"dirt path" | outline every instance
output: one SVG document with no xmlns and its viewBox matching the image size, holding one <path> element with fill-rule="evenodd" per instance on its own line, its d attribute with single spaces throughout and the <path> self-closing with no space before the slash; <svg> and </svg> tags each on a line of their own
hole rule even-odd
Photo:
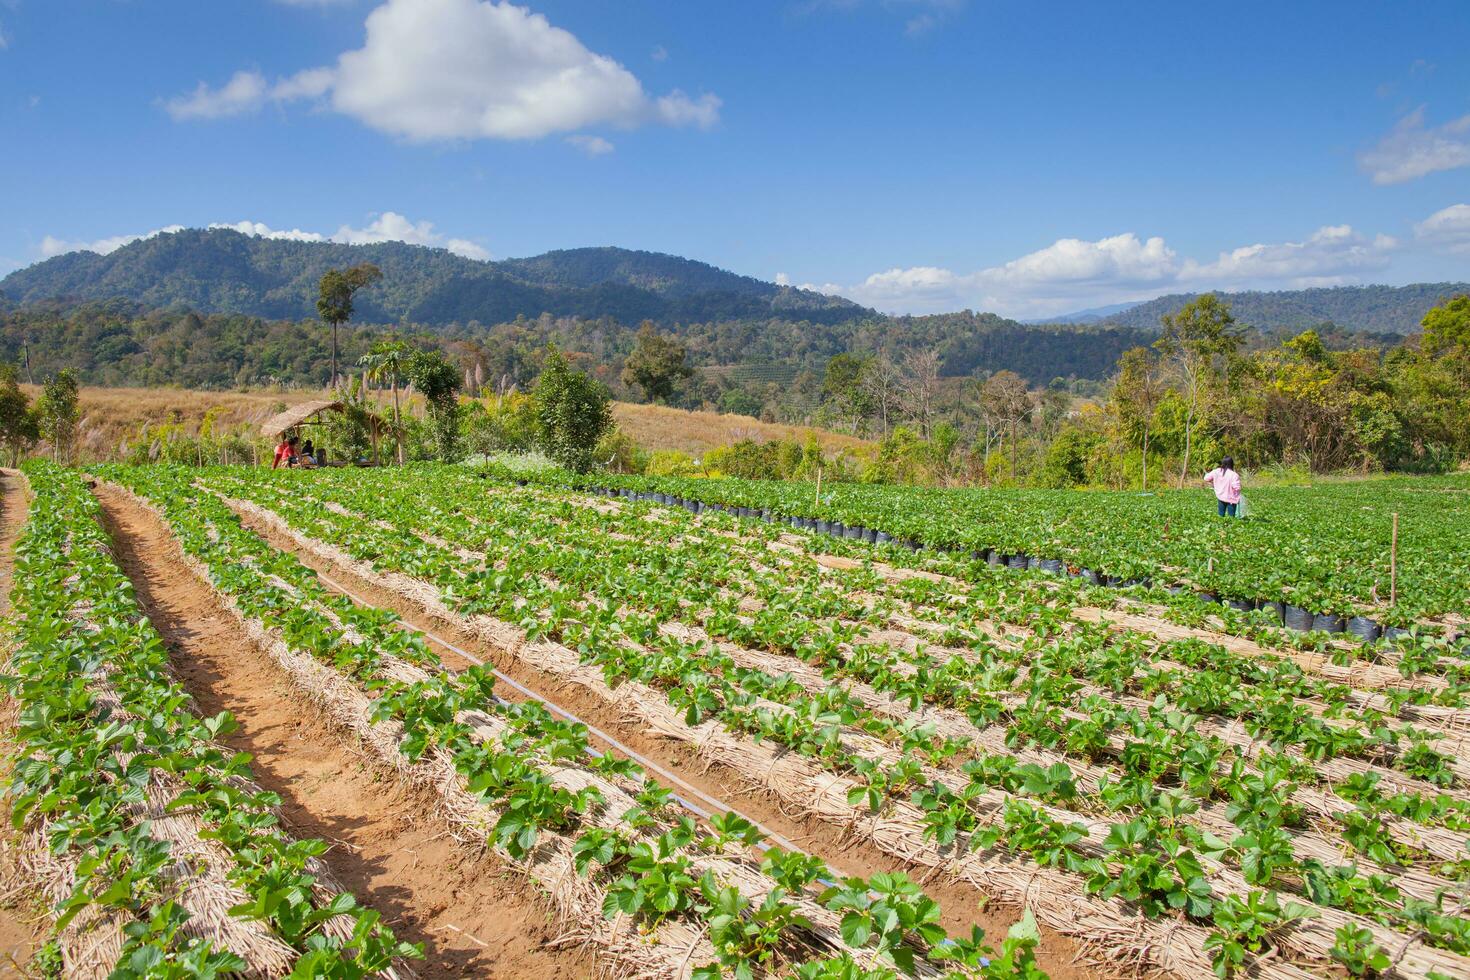
<svg viewBox="0 0 1470 980">
<path fill-rule="evenodd" d="M 241 727 L 225 741 L 231 748 L 252 753 L 256 781 L 280 795 L 287 825 L 302 836 L 319 837 L 335 845 L 325 859 L 342 884 L 379 912 L 401 938 L 425 945 L 426 959 L 412 965 L 422 978 L 481 977 L 591 978 L 596 974 L 591 956 L 575 948 L 552 949 L 557 933 L 547 905 L 528 882 L 488 855 L 476 855 L 450 840 L 443 823 L 429 816 L 431 802 L 383 777 L 355 749 L 336 736 L 265 655 L 254 647 L 213 596 L 185 567 L 178 547 L 159 519 L 115 489 L 102 485 L 97 490 L 120 563 L 135 584 L 139 602 L 165 640 L 173 667 L 204 713 L 231 710 Z"/>
<path fill-rule="evenodd" d="M 913 871 L 910 867 L 862 839 L 852 838 L 826 822 L 789 815 L 773 793 L 753 786 L 736 771 L 709 762 L 690 749 L 650 735 L 644 725 L 578 685 L 561 681 L 525 665 L 513 655 L 487 644 L 468 631 L 426 613 L 422 607 L 355 574 L 351 570 L 308 553 L 254 517 L 242 516 L 242 523 L 372 605 L 397 612 L 403 620 L 421 630 L 433 632 L 503 671 L 508 675 L 679 776 L 703 792 L 734 807 L 809 852 L 823 856 L 844 873 L 868 876 L 880 871 Z M 972 887 L 937 877 L 923 882 L 926 890 L 944 909 L 943 925 L 954 932 L 967 934 L 971 924 L 981 925 L 997 945 L 1021 910 L 996 902 L 984 902 Z M 1068 937 L 1042 927 L 1043 940 L 1037 952 L 1038 962 L 1054 980 L 1091 980 L 1113 974 L 1087 966 L 1083 949 Z M 469 664 L 448 648 L 434 646 L 447 667 L 461 670 Z M 497 691 L 506 698 L 521 699 L 506 685 Z"/>
<path fill-rule="evenodd" d="M 8 805 L 0 805 L 0 824 L 4 829 L 0 836 L 0 977 L 24 975 L 25 966 L 45 939 L 45 910 L 21 880 L 16 864 L 15 838 L 11 828 Z M 28 503 L 23 478 L 16 470 L 0 469 L 0 614 L 8 614 L 15 561 L 14 549 L 25 523 Z M 7 734 L 0 737 L 0 750 L 10 751 L 8 732 L 14 720 L 13 706 L 7 698 L 0 706 L 0 729 Z M 0 778 L 8 774 L 8 763 L 0 773 Z"/>
</svg>

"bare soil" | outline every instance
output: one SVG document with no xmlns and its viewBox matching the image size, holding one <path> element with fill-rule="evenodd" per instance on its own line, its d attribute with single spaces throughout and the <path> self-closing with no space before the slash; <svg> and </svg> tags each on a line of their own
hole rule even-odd
<svg viewBox="0 0 1470 980">
<path fill-rule="evenodd" d="M 422 606 L 361 578 L 348 569 L 301 550 L 294 542 L 255 519 L 244 515 L 241 523 L 375 607 L 395 610 L 405 622 L 421 630 L 430 631 L 501 670 L 505 674 L 670 771 L 702 791 L 789 839 L 794 845 L 825 858 L 836 871 L 866 877 L 880 871 L 912 871 L 910 867 L 863 839 L 853 837 L 825 822 L 788 814 L 774 794 L 753 785 L 733 769 L 703 760 L 695 752 L 667 740 L 650 736 L 640 722 L 631 721 L 612 705 L 576 684 L 568 683 L 531 668 L 510 653 L 487 644 L 473 634 L 426 612 Z M 1020 908 L 989 900 L 968 885 L 937 877 L 922 882 L 928 894 L 943 906 L 943 925 L 952 932 L 967 932 L 972 924 L 981 926 L 993 943 L 998 943 L 1021 914 Z M 1118 975 L 1101 964 L 1094 964 L 1088 951 L 1069 937 L 1042 927 L 1042 941 L 1037 951 L 1038 964 L 1055 980 L 1087 980 Z M 436 644 L 436 649 L 448 669 L 464 669 L 470 663 L 450 648 Z M 511 700 L 521 696 L 506 684 L 497 693 Z"/>
<path fill-rule="evenodd" d="M 429 800 L 386 776 L 310 707 L 267 657 L 251 643 L 213 593 L 186 568 L 176 543 L 158 518 L 112 486 L 96 488 L 119 563 L 134 582 L 140 604 L 166 642 L 174 670 L 205 714 L 231 710 L 240 728 L 224 741 L 233 749 L 252 753 L 256 782 L 281 796 L 284 822 L 297 835 L 323 838 L 334 846 L 324 859 L 342 884 L 379 913 L 401 939 L 423 944 L 426 958 L 411 965 L 421 977 L 529 977 L 568 980 L 597 975 L 590 952 L 560 945 L 550 907 L 529 882 L 487 852 L 470 850 L 452 841 Z"/>
</svg>

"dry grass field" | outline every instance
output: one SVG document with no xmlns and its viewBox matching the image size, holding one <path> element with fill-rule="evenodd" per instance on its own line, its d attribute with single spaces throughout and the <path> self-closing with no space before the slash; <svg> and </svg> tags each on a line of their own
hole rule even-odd
<svg viewBox="0 0 1470 980">
<path fill-rule="evenodd" d="M 748 416 L 701 411 L 690 411 L 649 404 L 615 403 L 614 414 L 619 426 L 640 445 L 651 450 L 670 449 L 683 451 L 698 456 L 714 448 L 746 439 L 762 442 L 786 439 L 802 442 L 814 434 L 824 450 L 829 454 L 871 446 L 871 442 L 851 436 L 814 428 L 767 423 Z"/>
<path fill-rule="evenodd" d="M 243 427 L 253 428 L 288 406 L 325 397 L 320 390 L 274 390 L 206 391 L 159 388 L 81 388 L 81 452 L 83 459 L 105 459 L 115 456 L 124 440 L 136 435 L 145 424 L 154 427 L 177 422 L 193 433 L 211 412 L 216 430 L 230 431 Z M 699 456 L 713 448 L 749 438 L 760 442 L 791 438 L 803 442 L 813 433 L 827 453 L 858 449 L 871 443 L 854 437 L 811 428 L 766 423 L 747 416 L 677 409 L 653 405 L 614 403 L 614 415 L 621 428 L 648 450 L 673 449 Z M 38 387 L 21 386 L 34 399 L 40 395 Z M 414 398 L 407 399 L 411 410 L 418 410 Z"/>
</svg>

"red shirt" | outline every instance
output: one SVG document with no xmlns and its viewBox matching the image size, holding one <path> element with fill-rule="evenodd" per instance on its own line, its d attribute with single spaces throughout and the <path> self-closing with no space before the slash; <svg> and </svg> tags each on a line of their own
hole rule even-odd
<svg viewBox="0 0 1470 980">
<path fill-rule="evenodd" d="M 287 462 L 292 454 L 292 450 L 288 443 L 283 442 L 276 447 L 275 455 L 272 468 L 274 469 L 284 462 Z"/>
</svg>

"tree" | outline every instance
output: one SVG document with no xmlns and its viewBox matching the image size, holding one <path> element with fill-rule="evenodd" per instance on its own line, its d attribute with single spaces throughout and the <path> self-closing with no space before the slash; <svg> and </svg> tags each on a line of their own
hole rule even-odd
<svg viewBox="0 0 1470 980">
<path fill-rule="evenodd" d="M 392 393 L 397 463 L 402 466 L 405 462 L 399 396 L 399 382 L 405 375 L 414 350 L 403 341 L 383 341 L 374 345 L 358 362 L 365 370 L 365 378 L 375 384 L 387 379 Z"/>
<path fill-rule="evenodd" d="M 28 397 L 19 389 L 18 372 L 13 364 L 0 364 L 0 449 L 4 450 L 10 467 L 17 466 L 21 455 L 33 447 L 40 437 L 38 416 L 31 409 Z"/>
<path fill-rule="evenodd" d="M 79 388 L 75 372 L 71 369 L 64 369 L 46 381 L 36 407 L 40 433 L 52 446 L 53 458 L 58 463 L 71 462 L 74 451 L 77 426 L 79 419 Z"/>
<path fill-rule="evenodd" d="M 600 440 L 613 426 L 610 393 L 605 385 L 582 372 L 573 370 L 555 345 L 549 345 L 544 368 L 534 390 L 537 412 L 537 424 L 541 448 L 553 461 L 575 472 L 584 473 L 591 469 L 594 449 Z"/>
<path fill-rule="evenodd" d="M 940 358 L 933 349 L 921 349 L 909 353 L 904 360 L 904 377 L 903 386 L 909 414 L 919 425 L 921 437 L 927 440 L 935 408 L 934 403 L 938 389 Z"/>
<path fill-rule="evenodd" d="M 621 376 L 624 384 L 641 387 L 649 401 L 668 401 L 678 380 L 690 377 L 694 371 L 687 362 L 687 353 L 683 344 L 672 336 L 659 333 L 652 322 L 645 320 L 637 333 L 634 349 L 625 361 Z"/>
<path fill-rule="evenodd" d="M 1211 292 L 1198 297 L 1173 314 L 1166 314 L 1161 319 L 1163 334 L 1153 346 L 1177 369 L 1181 381 L 1186 409 L 1185 430 L 1185 446 L 1179 481 L 1181 489 L 1189 472 L 1194 429 L 1199 416 L 1201 396 L 1219 375 L 1217 360 L 1235 353 L 1241 342 L 1234 330 L 1234 320 L 1228 304 Z"/>
<path fill-rule="evenodd" d="M 824 399 L 835 405 L 839 414 L 855 431 L 871 411 L 870 393 L 866 384 L 866 378 L 874 359 L 869 355 L 854 353 L 841 353 L 831 358 L 826 365 L 822 388 Z"/>
<path fill-rule="evenodd" d="M 334 391 L 338 386 L 338 329 L 340 325 L 349 321 L 353 313 L 354 296 L 361 289 L 381 279 L 383 274 L 375 264 L 362 263 L 344 270 L 330 269 L 320 278 L 317 310 L 320 318 L 331 327 L 331 377 L 329 387 Z"/>
<path fill-rule="evenodd" d="M 998 429 L 1004 427 L 1008 434 L 1011 476 L 1015 480 L 1017 470 L 1018 430 L 1020 423 L 1026 419 L 1033 409 L 1031 398 L 1024 379 L 1012 371 L 1002 370 L 992 375 L 983 385 L 980 392 L 981 408 L 988 425 Z"/>
<path fill-rule="evenodd" d="M 1422 319 L 1423 335 L 1422 345 L 1425 351 L 1433 355 L 1439 355 L 1455 348 L 1470 350 L 1470 294 L 1461 294 L 1443 302 L 1427 311 Z"/>
<path fill-rule="evenodd" d="M 1142 489 L 1147 491 L 1148 457 L 1153 415 L 1164 393 L 1158 358 L 1149 348 L 1135 347 L 1124 352 L 1120 359 L 1113 390 L 1112 399 L 1120 421 L 1126 430 L 1141 433 L 1142 459 Z"/>
<path fill-rule="evenodd" d="M 863 383 L 873 410 L 878 413 L 883 438 L 888 436 L 892 414 L 900 402 L 902 377 L 896 364 L 883 352 L 873 358 L 864 374 Z"/>
<path fill-rule="evenodd" d="M 461 372 L 439 351 L 414 351 L 407 361 L 406 375 L 426 401 L 436 446 L 436 454 L 442 462 L 456 462 L 461 458 L 459 434 L 459 409 L 458 394 L 462 381 Z"/>
</svg>

